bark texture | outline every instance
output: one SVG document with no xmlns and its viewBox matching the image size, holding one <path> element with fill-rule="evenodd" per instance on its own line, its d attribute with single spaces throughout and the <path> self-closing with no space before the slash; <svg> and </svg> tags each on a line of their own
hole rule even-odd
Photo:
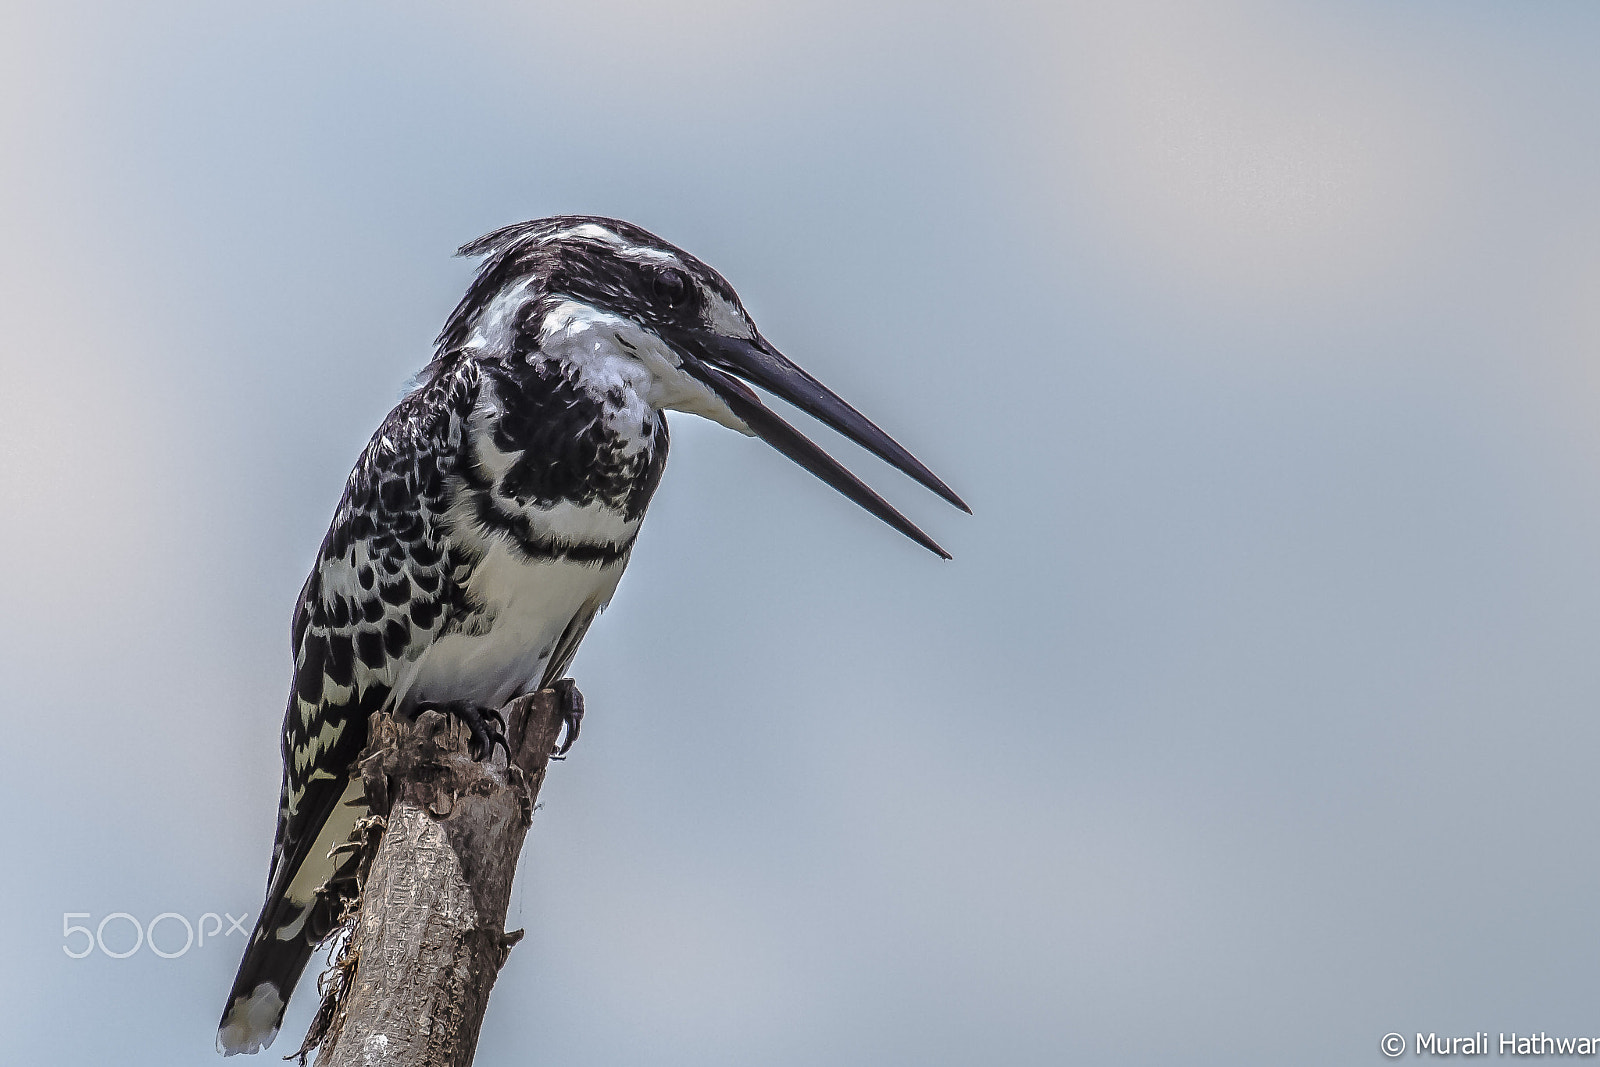
<svg viewBox="0 0 1600 1067">
<path fill-rule="evenodd" d="M 508 704 L 503 710 L 511 753 L 509 764 L 499 749 L 491 759 L 475 763 L 468 754 L 468 730 L 436 711 L 424 712 L 412 724 L 375 714 L 361 769 L 375 817 L 365 828 L 364 884 L 334 968 L 324 978 L 324 1001 L 305 1048 L 318 1044 L 318 1067 L 466 1067 L 471 1064 L 491 989 L 520 931 L 503 931 L 517 862 L 561 722 L 559 697 L 547 689 Z"/>
</svg>

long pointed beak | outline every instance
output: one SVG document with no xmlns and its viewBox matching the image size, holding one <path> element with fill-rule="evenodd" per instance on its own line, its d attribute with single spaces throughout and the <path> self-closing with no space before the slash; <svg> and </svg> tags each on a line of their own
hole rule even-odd
<svg viewBox="0 0 1600 1067">
<path fill-rule="evenodd" d="M 761 403 L 746 381 L 766 389 L 866 448 L 968 514 L 971 510 L 945 483 L 877 426 L 762 339 L 742 340 L 703 330 L 678 331 L 671 339 L 684 358 L 684 369 L 711 387 L 756 435 L 887 524 L 941 557 L 952 558 L 945 550 L 813 442 Z"/>
</svg>

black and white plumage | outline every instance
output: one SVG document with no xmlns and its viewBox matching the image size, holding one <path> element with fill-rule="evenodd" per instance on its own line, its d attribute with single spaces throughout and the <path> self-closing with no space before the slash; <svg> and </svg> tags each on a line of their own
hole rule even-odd
<svg viewBox="0 0 1600 1067">
<path fill-rule="evenodd" d="M 367 811 L 353 763 L 366 744 L 368 715 L 384 707 L 406 716 L 432 705 L 460 713 L 486 739 L 481 712 L 561 679 L 593 618 L 609 604 L 667 460 L 667 410 L 690 412 L 765 440 L 916 541 L 943 556 L 943 550 L 841 466 L 761 404 L 746 382 L 766 388 L 851 437 L 963 509 L 960 499 L 906 451 L 764 341 L 727 282 L 702 262 L 630 223 L 595 217 L 558 217 L 505 227 L 460 250 L 486 259 L 440 336 L 435 357 L 380 427 L 356 464 L 296 608 L 292 632 L 295 672 L 283 730 L 284 775 L 266 898 L 219 1028 L 218 1048 L 226 1054 L 258 1052 L 275 1038 L 289 996 L 316 946 L 335 924 L 348 884 L 331 852 Z"/>
</svg>

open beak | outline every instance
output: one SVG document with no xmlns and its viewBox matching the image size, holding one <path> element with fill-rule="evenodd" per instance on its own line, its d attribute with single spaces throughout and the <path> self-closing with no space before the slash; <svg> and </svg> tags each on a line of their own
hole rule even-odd
<svg viewBox="0 0 1600 1067">
<path fill-rule="evenodd" d="M 968 514 L 971 509 L 929 469 L 863 415 L 759 337 L 747 340 L 727 337 L 707 330 L 680 330 L 669 337 L 683 358 L 683 368 L 710 387 L 756 435 L 898 531 L 945 559 L 952 558 L 941 547 L 829 455 L 762 403 L 747 382 L 764 388 L 869 450 Z"/>
</svg>

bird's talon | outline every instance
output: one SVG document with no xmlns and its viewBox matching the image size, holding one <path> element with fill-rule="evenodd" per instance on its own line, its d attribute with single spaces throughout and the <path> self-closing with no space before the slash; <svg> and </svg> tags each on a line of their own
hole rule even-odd
<svg viewBox="0 0 1600 1067">
<path fill-rule="evenodd" d="M 495 709 L 464 703 L 424 703 L 417 706 L 417 713 L 428 710 L 437 710 L 455 717 L 467 727 L 470 735 L 468 747 L 470 756 L 476 763 L 492 758 L 495 746 L 498 745 L 505 750 L 508 762 L 510 758 L 509 742 L 504 732 L 505 721 L 502 713 Z"/>
<path fill-rule="evenodd" d="M 576 741 L 584 714 L 584 700 L 573 679 L 564 678 L 555 682 L 551 687 L 558 696 L 563 727 L 563 733 L 559 742 L 551 755 L 551 759 L 564 759 Z"/>
</svg>

